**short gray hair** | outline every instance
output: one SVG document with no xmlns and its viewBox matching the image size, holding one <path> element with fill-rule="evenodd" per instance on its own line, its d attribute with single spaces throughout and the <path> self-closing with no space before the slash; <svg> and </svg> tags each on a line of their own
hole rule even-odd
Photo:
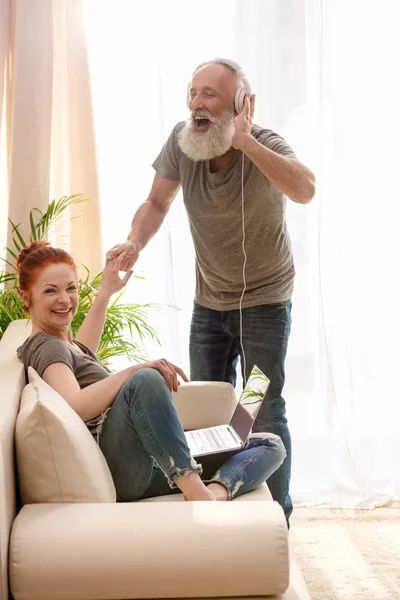
<svg viewBox="0 0 400 600">
<path fill-rule="evenodd" d="M 203 62 L 197 66 L 192 75 L 192 76 L 201 68 L 209 64 L 220 64 L 228 69 L 234 74 L 236 79 L 238 83 L 242 83 L 243 77 L 245 77 L 245 74 L 241 66 L 236 62 L 229 59 L 219 58 L 208 60 Z"/>
</svg>

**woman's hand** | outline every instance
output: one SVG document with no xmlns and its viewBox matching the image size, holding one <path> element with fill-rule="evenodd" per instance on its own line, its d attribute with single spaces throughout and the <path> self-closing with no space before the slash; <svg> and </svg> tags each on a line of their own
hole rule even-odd
<svg viewBox="0 0 400 600">
<path fill-rule="evenodd" d="M 115 258 L 107 261 L 102 274 L 102 280 L 99 292 L 99 294 L 110 297 L 124 288 L 132 275 L 133 271 L 129 270 L 123 278 L 120 278 L 119 273 L 121 269 L 122 255 L 120 255 Z"/>
<path fill-rule="evenodd" d="M 107 252 L 106 257 L 107 262 L 111 261 L 118 257 L 121 257 L 121 261 L 120 268 L 121 271 L 127 271 L 131 269 L 136 262 L 139 256 L 139 252 L 135 243 L 131 241 L 126 241 L 126 242 L 119 244 L 115 246 Z"/>
<path fill-rule="evenodd" d="M 158 371 L 162 376 L 166 382 L 170 390 L 176 392 L 180 383 L 178 379 L 178 375 L 184 380 L 182 381 L 188 382 L 188 379 L 183 371 L 178 367 L 174 365 L 165 359 L 158 359 L 160 360 L 150 361 L 142 364 L 139 368 L 152 368 Z"/>
</svg>

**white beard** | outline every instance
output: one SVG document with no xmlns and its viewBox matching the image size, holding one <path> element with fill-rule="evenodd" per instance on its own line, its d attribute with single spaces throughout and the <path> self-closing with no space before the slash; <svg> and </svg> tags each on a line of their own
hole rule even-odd
<svg viewBox="0 0 400 600">
<path fill-rule="evenodd" d="M 180 132 L 178 136 L 178 144 L 182 151 L 191 159 L 195 161 L 200 161 L 209 160 L 224 154 L 231 148 L 235 127 L 233 116 L 233 112 L 229 111 L 220 117 L 213 118 L 207 115 L 211 122 L 208 130 L 204 132 L 199 132 L 195 130 L 194 122 L 192 118 L 188 119 L 185 126 Z"/>
</svg>

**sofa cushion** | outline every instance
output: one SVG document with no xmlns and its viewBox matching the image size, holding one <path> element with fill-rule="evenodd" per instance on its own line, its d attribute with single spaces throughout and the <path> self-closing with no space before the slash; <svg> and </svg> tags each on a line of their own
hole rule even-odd
<svg viewBox="0 0 400 600">
<path fill-rule="evenodd" d="M 266 483 L 263 483 L 255 489 L 245 494 L 243 494 L 233 499 L 232 502 L 238 503 L 236 502 L 261 501 L 272 501 L 273 499 L 268 487 Z M 153 497 L 143 499 L 138 501 L 143 503 L 146 502 L 181 502 L 185 501 L 184 495 L 181 493 L 175 493 L 175 494 Z"/>
<path fill-rule="evenodd" d="M 82 420 L 63 398 L 41 378 L 33 369 L 28 367 L 29 383 L 22 392 L 21 405 L 16 424 L 16 447 L 18 478 L 22 504 L 37 503 L 83 503 L 116 502 L 116 494 L 113 480 L 105 459 L 97 444 Z"/>
<path fill-rule="evenodd" d="M 23 507 L 14 523 L 10 544 L 10 580 L 14 600 L 74 600 L 176 598 L 241 597 L 245 598 L 285 593 L 289 583 L 288 531 L 283 511 L 276 502 L 232 502 L 135 503 L 70 505 L 31 505 Z"/>
</svg>

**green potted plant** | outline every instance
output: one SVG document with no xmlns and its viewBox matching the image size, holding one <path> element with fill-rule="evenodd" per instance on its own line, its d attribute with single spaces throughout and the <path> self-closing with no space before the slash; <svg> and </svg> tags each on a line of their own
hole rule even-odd
<svg viewBox="0 0 400 600">
<path fill-rule="evenodd" d="M 4 269 L 0 274 L 0 327 L 0 340 L 11 321 L 18 319 L 27 319 L 18 290 L 18 275 L 16 267 L 16 261 L 18 254 L 22 248 L 27 246 L 29 242 L 40 239 L 47 240 L 64 211 L 72 205 L 88 201 L 80 193 L 51 201 L 45 213 L 35 208 L 30 211 L 29 216 L 30 230 L 28 243 L 24 239 L 20 230 L 20 224 L 16 224 L 9 220 L 12 230 L 13 248 L 5 248 L 11 260 L 0 257 Z M 160 343 L 157 334 L 148 321 L 148 309 L 158 307 L 152 304 L 125 304 L 121 302 L 122 292 L 110 302 L 107 310 L 104 328 L 97 353 L 100 359 L 107 365 L 113 357 L 123 356 L 132 362 L 140 362 L 146 358 L 141 349 L 141 345 L 146 338 Z M 77 312 L 72 323 L 73 334 L 76 333 L 90 309 L 101 283 L 101 273 L 92 276 L 85 266 L 86 276 L 78 282 L 79 303 Z"/>
</svg>

